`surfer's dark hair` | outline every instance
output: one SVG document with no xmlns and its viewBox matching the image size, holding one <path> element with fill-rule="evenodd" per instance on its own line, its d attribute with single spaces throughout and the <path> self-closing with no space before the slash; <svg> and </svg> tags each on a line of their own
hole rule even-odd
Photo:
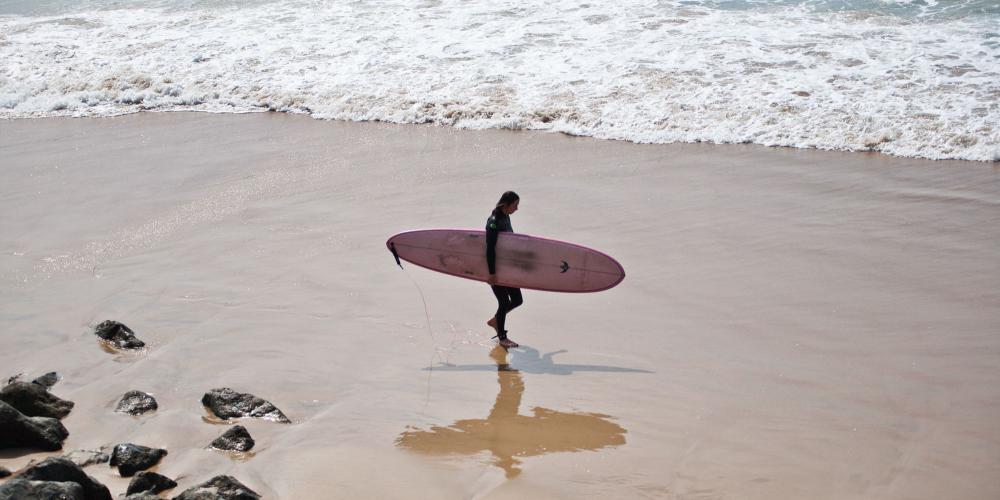
<svg viewBox="0 0 1000 500">
<path fill-rule="evenodd" d="M 507 191 L 502 194 L 494 209 L 492 213 L 496 214 L 498 210 L 515 202 L 519 200 L 519 195 L 512 191 Z"/>
</svg>

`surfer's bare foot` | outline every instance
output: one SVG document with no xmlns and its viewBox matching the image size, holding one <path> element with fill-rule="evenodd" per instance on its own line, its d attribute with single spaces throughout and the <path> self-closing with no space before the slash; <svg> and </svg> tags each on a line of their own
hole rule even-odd
<svg viewBox="0 0 1000 500">
<path fill-rule="evenodd" d="M 485 323 L 496 331 L 497 327 L 496 317 L 492 318 Z"/>
<path fill-rule="evenodd" d="M 499 345 L 505 348 L 515 348 L 519 347 L 519 344 L 509 339 L 506 338 L 504 339 L 499 340 Z"/>
</svg>

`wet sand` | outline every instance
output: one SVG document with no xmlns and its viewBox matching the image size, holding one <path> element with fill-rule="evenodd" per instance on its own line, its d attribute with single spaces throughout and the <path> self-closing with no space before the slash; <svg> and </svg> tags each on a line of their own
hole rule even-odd
<svg viewBox="0 0 1000 500">
<path fill-rule="evenodd" d="M 155 470 L 180 482 L 171 496 L 216 474 L 230 473 L 267 498 L 401 498 L 996 499 L 1000 495 L 1000 170 L 995 164 L 909 160 L 875 155 L 739 146 L 689 145 L 650 146 L 536 133 L 321 121 L 281 114 L 226 115 L 162 113 L 113 118 L 0 121 L 0 377 L 60 372 L 53 393 L 77 403 L 67 419 L 66 451 L 125 442 L 168 448 L 169 454 Z M 410 267 L 397 269 L 383 242 L 397 231 L 428 227 L 482 227 L 495 199 L 508 188 L 523 196 L 514 229 L 596 247 L 620 259 L 628 277 L 612 291 L 581 295 L 525 291 L 525 305 L 509 316 L 510 335 L 523 346 L 508 353 L 495 349 L 486 325 L 496 304 L 487 286 Z M 258 443 L 252 455 L 237 460 L 205 447 L 227 427 L 207 420 L 199 398 L 211 388 L 227 386 L 272 400 L 294 423 L 242 421 Z M 116 354 L 102 350 L 91 329 L 106 318 L 123 321 L 150 345 L 142 353 Z M 137 418 L 112 412 L 120 395 L 132 388 L 153 393 L 160 402 L 156 414 Z M 102 465 L 86 468 L 118 495 L 129 482 Z M 14 469 L 49 454 L 3 451 L 0 465 Z"/>
</svg>

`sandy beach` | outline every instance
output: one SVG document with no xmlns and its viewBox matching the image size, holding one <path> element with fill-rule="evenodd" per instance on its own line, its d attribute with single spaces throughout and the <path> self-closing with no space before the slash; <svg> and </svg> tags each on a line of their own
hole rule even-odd
<svg viewBox="0 0 1000 500">
<path fill-rule="evenodd" d="M 642 145 L 549 133 L 327 121 L 289 114 L 140 113 L 112 118 L 0 120 L 0 377 L 59 372 L 54 394 L 74 402 L 63 452 L 133 442 L 170 451 L 155 470 L 179 482 L 169 497 L 216 474 L 231 474 L 266 498 L 411 498 L 926 499 L 1000 499 L 1000 169 L 995 162 L 934 161 L 861 153 L 702 144 Z M 589 245 L 618 258 L 628 275 L 620 286 L 595 295 L 525 292 L 525 304 L 508 317 L 509 333 L 522 347 L 498 351 L 485 324 L 496 304 L 487 286 L 395 263 L 383 244 L 393 233 L 416 228 L 482 227 L 500 193 L 510 188 L 522 195 L 514 230 Z M 258 442 L 251 455 L 235 458 L 206 447 L 228 426 L 208 419 L 200 397 L 216 386 L 251 392 L 278 405 L 293 423 L 241 420 Z M 107 352 L 92 331 L 107 318 L 124 322 L 149 346 L 139 353 Z M 152 415 L 133 417 L 113 412 L 120 395 L 132 389 L 154 393 L 161 407 Z M 129 482 L 104 464 L 84 469 L 119 495 Z M 0 451 L 0 465 L 12 470 L 55 453 Z"/>
</svg>

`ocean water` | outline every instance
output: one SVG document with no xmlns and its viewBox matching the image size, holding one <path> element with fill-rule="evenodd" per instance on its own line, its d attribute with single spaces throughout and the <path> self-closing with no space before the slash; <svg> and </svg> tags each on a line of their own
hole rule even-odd
<svg viewBox="0 0 1000 500">
<path fill-rule="evenodd" d="M 214 112 L 277 111 L 308 114 L 316 118 L 441 124 L 465 128 L 536 129 L 647 143 L 693 142 L 742 143 L 883 153 L 933 159 L 1000 160 L 1000 0 L 668 0 L 593 2 L 554 0 L 359 0 L 342 2 L 193 0 L 84 1 L 0 0 L 0 119 L 54 116 L 107 116 L 146 110 L 196 110 Z"/>
</svg>

